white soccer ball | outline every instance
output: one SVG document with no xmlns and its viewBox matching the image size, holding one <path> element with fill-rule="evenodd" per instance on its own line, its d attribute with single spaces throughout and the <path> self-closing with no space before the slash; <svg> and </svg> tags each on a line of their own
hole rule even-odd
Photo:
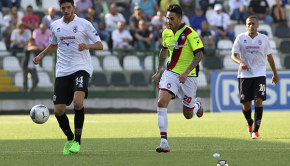
<svg viewBox="0 0 290 166">
<path fill-rule="evenodd" d="M 220 157 L 220 154 L 219 153 L 215 153 L 214 152 L 213 157 L 218 158 Z"/>
<path fill-rule="evenodd" d="M 38 124 L 42 124 L 46 122 L 48 120 L 49 116 L 49 111 L 47 107 L 43 105 L 39 104 L 37 105 L 36 105 L 32 108 L 30 112 L 30 116 L 33 121 Z"/>
</svg>

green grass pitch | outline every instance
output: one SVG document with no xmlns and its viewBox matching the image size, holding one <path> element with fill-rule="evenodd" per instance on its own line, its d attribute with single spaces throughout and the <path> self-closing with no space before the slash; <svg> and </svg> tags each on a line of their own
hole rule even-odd
<svg viewBox="0 0 290 166">
<path fill-rule="evenodd" d="M 190 120 L 186 120 L 181 113 L 169 113 L 169 120 L 168 139 L 171 150 L 169 153 L 159 153 L 155 152 L 155 148 L 159 145 L 160 141 L 159 131 L 157 123 L 157 114 L 153 113 L 141 114 L 86 114 L 81 147 L 81 151 L 77 154 L 72 154 L 68 156 L 63 156 L 62 151 L 65 141 L 65 137 L 60 129 L 54 116 L 50 115 L 49 121 L 41 125 L 33 123 L 28 114 L 26 115 L 0 115 L 0 165 L 3 166 L 31 166 L 35 165 L 48 166 L 56 165 L 63 166 L 68 165 L 87 166 L 102 166 L 106 165 L 119 166 L 126 166 L 130 165 L 139 166 L 171 165 L 182 166 L 196 165 L 201 166 L 216 166 L 219 160 L 226 160 L 229 166 L 283 166 L 290 165 L 290 112 L 265 112 L 262 121 L 259 140 L 251 140 L 248 134 L 246 126 L 246 122 L 241 112 L 237 113 L 205 113 L 201 119 L 195 117 Z M 69 115 L 70 122 L 73 129 L 73 115 Z M 221 158 L 214 158 L 212 153 L 219 153 Z"/>
</svg>

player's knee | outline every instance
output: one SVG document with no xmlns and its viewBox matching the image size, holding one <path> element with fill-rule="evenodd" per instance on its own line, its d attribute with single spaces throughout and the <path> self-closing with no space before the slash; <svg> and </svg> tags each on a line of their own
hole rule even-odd
<svg viewBox="0 0 290 166">
<path fill-rule="evenodd" d="M 167 108 L 167 102 L 166 104 L 165 100 L 159 99 L 158 102 L 158 107 L 165 108 Z"/>
<path fill-rule="evenodd" d="M 260 98 L 255 98 L 254 101 L 254 105 L 257 107 L 262 107 L 262 102 L 264 101 Z"/>
<path fill-rule="evenodd" d="M 83 101 L 77 100 L 75 100 L 73 101 L 74 107 L 75 110 L 79 110 L 83 108 Z"/>
<path fill-rule="evenodd" d="M 55 116 L 59 117 L 63 115 L 65 113 L 66 105 L 62 104 L 57 104 L 55 105 L 54 106 L 54 110 Z"/>
<path fill-rule="evenodd" d="M 54 109 L 54 112 L 55 116 L 59 117 L 63 115 L 65 111 L 61 109 Z"/>
</svg>

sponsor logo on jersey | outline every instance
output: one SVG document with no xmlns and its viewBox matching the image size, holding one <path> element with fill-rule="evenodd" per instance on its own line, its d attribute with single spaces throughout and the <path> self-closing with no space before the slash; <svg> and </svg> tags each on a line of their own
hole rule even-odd
<svg viewBox="0 0 290 166">
<path fill-rule="evenodd" d="M 196 36 L 195 38 L 194 36 L 194 39 L 198 39 L 199 37 L 200 36 Z"/>
<path fill-rule="evenodd" d="M 247 40 L 244 40 L 243 43 L 247 43 Z"/>
<path fill-rule="evenodd" d="M 57 32 L 60 32 L 60 28 L 57 28 Z"/>
<path fill-rule="evenodd" d="M 55 103 L 57 96 L 56 95 L 53 95 L 53 100 Z"/>
<path fill-rule="evenodd" d="M 174 41 L 174 45 L 168 46 L 168 48 L 180 49 L 178 48 L 183 47 L 187 46 L 187 44 L 182 45 L 178 45 L 178 41 Z"/>
<path fill-rule="evenodd" d="M 75 36 L 68 36 L 66 37 L 60 37 L 60 39 L 61 41 L 66 40 L 75 39 Z"/>
<path fill-rule="evenodd" d="M 262 45 L 262 41 L 260 40 L 258 40 L 258 44 L 261 45 Z"/>
</svg>

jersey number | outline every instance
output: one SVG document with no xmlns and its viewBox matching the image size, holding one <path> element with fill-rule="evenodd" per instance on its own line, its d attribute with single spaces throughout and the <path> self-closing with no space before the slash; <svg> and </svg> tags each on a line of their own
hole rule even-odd
<svg viewBox="0 0 290 166">
<path fill-rule="evenodd" d="M 184 95 L 184 101 L 188 103 L 190 103 L 192 99 L 193 98 L 186 96 L 188 95 Z"/>
<path fill-rule="evenodd" d="M 259 87 L 260 87 L 259 91 L 265 91 L 265 84 L 260 84 Z"/>
</svg>

